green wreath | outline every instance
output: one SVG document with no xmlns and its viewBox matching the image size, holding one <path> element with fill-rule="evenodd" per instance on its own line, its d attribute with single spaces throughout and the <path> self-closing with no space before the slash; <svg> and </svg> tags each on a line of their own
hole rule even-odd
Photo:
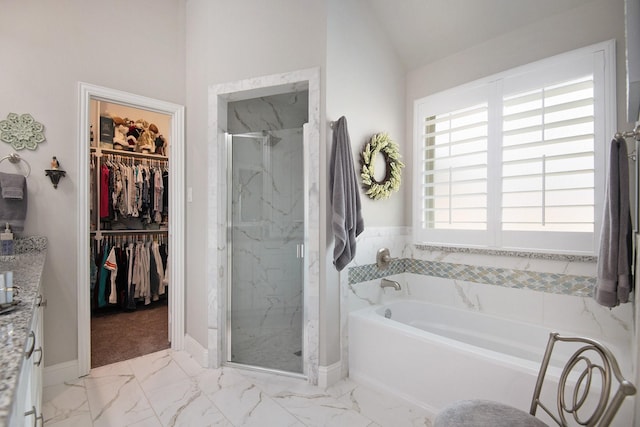
<svg viewBox="0 0 640 427">
<path fill-rule="evenodd" d="M 398 145 L 392 141 L 386 132 L 373 135 L 369 143 L 367 143 L 361 155 L 362 165 L 362 169 L 361 176 L 363 184 L 366 190 L 365 194 L 373 200 L 379 200 L 388 198 L 392 191 L 398 191 L 401 183 L 401 171 L 404 165 L 400 160 L 400 155 Z M 386 166 L 385 177 L 381 182 L 376 181 L 374 177 L 374 160 L 379 152 L 384 156 Z"/>
</svg>

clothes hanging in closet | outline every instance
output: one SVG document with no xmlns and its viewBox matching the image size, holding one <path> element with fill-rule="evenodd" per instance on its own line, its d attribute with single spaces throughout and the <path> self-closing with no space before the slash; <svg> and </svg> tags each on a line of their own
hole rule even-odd
<svg viewBox="0 0 640 427">
<path fill-rule="evenodd" d="M 114 160 L 109 155 L 107 159 L 100 167 L 100 180 L 99 185 L 100 191 L 99 208 L 100 220 L 112 224 L 114 228 L 135 229 L 150 224 L 166 224 L 168 220 L 168 171 L 164 168 L 159 167 L 160 162 L 144 161 L 137 164 L 120 160 Z M 93 184 L 90 191 L 95 191 Z"/>
<path fill-rule="evenodd" d="M 155 241 L 145 241 L 139 240 L 114 244 L 107 239 L 103 244 L 92 245 L 92 262 L 96 265 L 90 270 L 96 274 L 91 279 L 91 283 L 93 295 L 93 307 L 102 308 L 111 305 L 117 305 L 124 309 L 135 310 L 137 301 L 141 300 L 146 305 L 157 300 L 166 293 L 165 276 L 166 257 L 162 255 L 168 253 L 166 244 Z"/>
<path fill-rule="evenodd" d="M 97 281 L 98 285 L 97 294 L 96 296 L 97 300 L 97 307 L 103 307 L 107 305 L 106 300 L 107 291 L 106 286 L 106 282 L 109 275 L 108 271 L 104 265 L 105 265 L 108 255 L 109 245 L 105 242 L 99 255 L 97 259 L 99 262 L 98 266 L 99 276 Z"/>
<path fill-rule="evenodd" d="M 111 217 L 110 205 L 109 200 L 109 184 L 111 177 L 111 172 L 107 165 L 103 164 L 100 170 L 100 219 L 107 219 Z"/>
</svg>

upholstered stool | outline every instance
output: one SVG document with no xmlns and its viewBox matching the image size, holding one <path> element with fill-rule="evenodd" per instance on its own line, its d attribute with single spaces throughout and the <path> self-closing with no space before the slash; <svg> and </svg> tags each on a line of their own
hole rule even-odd
<svg viewBox="0 0 640 427">
<path fill-rule="evenodd" d="M 545 412 L 559 425 L 567 426 L 567 419 L 581 420 L 583 425 L 596 426 L 609 426 L 626 397 L 636 394 L 636 387 L 624 378 L 615 357 L 606 347 L 594 340 L 584 337 L 573 337 L 561 336 L 557 333 L 550 333 L 548 342 L 541 364 L 532 399 L 530 413 L 500 403 L 486 400 L 464 400 L 452 403 L 441 411 L 436 418 L 434 427 L 541 427 L 547 425 L 535 417 L 538 408 Z M 555 391 L 556 405 L 552 403 L 542 404 L 541 395 L 544 381 L 556 342 L 561 346 L 570 346 L 564 350 L 573 350 L 573 354 L 566 362 Z M 611 395 L 613 380 L 618 382 L 617 390 Z M 594 408 L 585 402 L 597 402 Z M 571 377 L 580 379 L 576 382 L 569 381 Z M 595 383 L 601 385 L 592 387 Z"/>
<path fill-rule="evenodd" d="M 453 403 L 440 411 L 434 423 L 433 427 L 537 427 L 548 427 L 547 425 L 535 417 L 526 412 L 501 403 L 485 400 L 462 400 Z"/>
</svg>

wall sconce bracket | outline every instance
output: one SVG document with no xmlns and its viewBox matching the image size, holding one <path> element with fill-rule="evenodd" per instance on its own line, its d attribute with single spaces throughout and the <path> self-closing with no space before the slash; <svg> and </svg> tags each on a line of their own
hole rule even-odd
<svg viewBox="0 0 640 427">
<path fill-rule="evenodd" d="M 57 189 L 58 184 L 61 178 L 66 176 L 66 171 L 58 169 L 46 169 L 45 172 L 46 176 L 50 176 L 49 177 L 54 187 L 54 189 Z"/>
</svg>

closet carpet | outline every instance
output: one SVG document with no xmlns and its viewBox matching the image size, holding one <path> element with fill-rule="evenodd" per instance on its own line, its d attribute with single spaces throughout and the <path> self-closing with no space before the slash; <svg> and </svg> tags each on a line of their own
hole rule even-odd
<svg viewBox="0 0 640 427">
<path fill-rule="evenodd" d="M 137 310 L 128 312 L 115 308 L 102 309 L 91 314 L 91 367 L 94 368 L 138 357 L 147 354 L 170 348 L 170 343 L 168 339 L 168 305 L 166 298 L 159 301 L 152 302 L 149 306 L 138 305 Z"/>
</svg>

